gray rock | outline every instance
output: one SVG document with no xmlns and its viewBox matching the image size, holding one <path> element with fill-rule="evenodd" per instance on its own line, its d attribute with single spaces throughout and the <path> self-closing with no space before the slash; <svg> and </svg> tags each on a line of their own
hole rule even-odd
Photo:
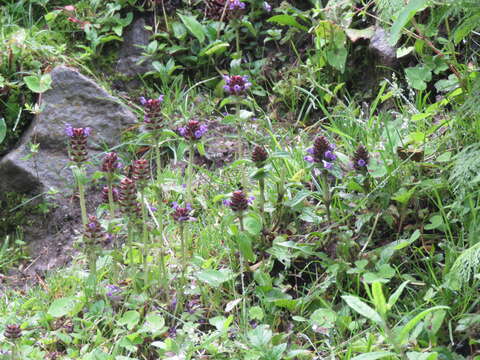
<svg viewBox="0 0 480 360">
<path fill-rule="evenodd" d="M 387 66 L 391 66 L 395 64 L 396 60 L 396 48 L 391 46 L 388 41 L 389 35 L 384 29 L 380 27 L 376 27 L 373 35 L 370 40 L 370 47 L 378 56 L 382 65 Z"/>
<path fill-rule="evenodd" d="M 56 253 L 65 247 L 65 242 L 71 240 L 71 228 L 79 226 L 78 204 L 71 198 L 74 188 L 67 152 L 67 137 L 65 133 L 65 124 L 70 124 L 74 127 L 91 127 L 93 132 L 88 141 L 89 158 L 98 161 L 102 153 L 118 143 L 123 129 L 136 121 L 136 117 L 131 111 L 92 80 L 82 75 L 75 69 L 59 65 L 51 73 L 53 87 L 42 95 L 43 110 L 34 120 L 15 149 L 0 159 L 0 195 L 5 192 L 27 193 L 34 196 L 53 189 L 57 189 L 57 195 L 48 199 L 52 206 L 52 211 L 40 219 L 34 216 L 28 222 L 35 225 L 25 228 L 25 240 L 32 243 L 31 247 L 36 252 L 31 256 L 44 256 L 43 252 L 39 255 L 35 249 L 46 249 L 48 267 L 56 263 L 55 259 L 63 257 Z M 32 144 L 37 144 L 38 150 L 33 156 L 30 150 Z M 93 210 L 95 201 L 90 201 Z M 64 224 L 63 219 L 70 219 Z M 53 260 L 51 254 L 56 254 Z M 52 245 L 53 249 L 47 250 Z M 64 236 L 67 232 L 69 237 Z"/>
<path fill-rule="evenodd" d="M 138 18 L 126 30 L 122 47 L 119 53 L 119 58 L 116 69 L 118 72 L 126 77 L 131 78 L 141 75 L 153 69 L 150 61 L 148 60 L 142 62 L 142 53 L 145 51 L 141 48 L 148 45 L 151 32 L 145 29 L 146 24 L 144 18 Z"/>
</svg>

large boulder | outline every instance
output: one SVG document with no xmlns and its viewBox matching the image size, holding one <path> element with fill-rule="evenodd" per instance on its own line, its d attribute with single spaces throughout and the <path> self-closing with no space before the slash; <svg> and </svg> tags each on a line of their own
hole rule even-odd
<svg viewBox="0 0 480 360">
<path fill-rule="evenodd" d="M 45 259 L 44 267 L 49 268 L 58 264 L 57 258 L 62 253 L 66 243 L 71 240 L 71 229 L 79 226 L 78 202 L 73 201 L 74 183 L 71 173 L 67 151 L 67 137 L 65 133 L 65 124 L 70 124 L 74 127 L 89 127 L 93 130 L 88 142 L 89 158 L 96 162 L 100 160 L 102 153 L 119 142 L 122 130 L 136 121 L 135 115 L 116 98 L 112 96 L 92 80 L 82 75 L 75 69 L 64 66 L 58 66 L 51 72 L 52 88 L 44 93 L 41 100 L 42 111 L 34 120 L 15 148 L 0 160 L 0 195 L 7 192 L 26 193 L 33 197 L 53 189 L 57 190 L 57 194 L 49 199 L 52 210 L 40 219 L 34 216 L 28 220 L 29 225 L 25 229 L 25 239 L 34 251 L 31 256 L 40 256 Z M 35 154 L 31 151 L 32 147 L 37 147 Z"/>
</svg>

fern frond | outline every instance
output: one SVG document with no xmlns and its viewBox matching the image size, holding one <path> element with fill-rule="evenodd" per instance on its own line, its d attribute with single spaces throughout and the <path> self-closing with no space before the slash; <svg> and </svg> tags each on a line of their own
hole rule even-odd
<svg viewBox="0 0 480 360">
<path fill-rule="evenodd" d="M 473 277 L 480 269 L 480 241 L 478 243 L 467 249 L 463 251 L 460 255 L 456 260 L 446 277 L 446 285 L 450 288 L 454 290 L 459 290 L 463 286 L 469 282 Z"/>
<path fill-rule="evenodd" d="M 453 166 L 450 175 L 450 181 L 453 191 L 457 197 L 462 197 L 478 188 L 480 181 L 480 144 L 473 144 L 466 147 L 455 156 Z"/>
</svg>

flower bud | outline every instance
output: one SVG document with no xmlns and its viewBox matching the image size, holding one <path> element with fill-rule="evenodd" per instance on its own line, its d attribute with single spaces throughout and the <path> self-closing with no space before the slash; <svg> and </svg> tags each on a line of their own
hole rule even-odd
<svg viewBox="0 0 480 360">
<path fill-rule="evenodd" d="M 148 180 L 150 169 L 149 162 L 145 159 L 139 159 L 134 161 L 133 166 L 133 179 L 137 182 L 144 182 Z"/>
<path fill-rule="evenodd" d="M 234 191 L 232 195 L 230 200 L 229 205 L 232 210 L 236 212 L 242 212 L 248 209 L 249 201 L 244 191 L 240 190 L 236 190 L 238 191 Z"/>
<path fill-rule="evenodd" d="M 370 156 L 368 151 L 363 145 L 359 145 L 354 155 L 352 160 L 353 162 L 353 166 L 356 170 L 361 172 L 366 171 L 370 160 Z"/>
<path fill-rule="evenodd" d="M 121 206 L 121 210 L 123 214 L 136 214 L 138 211 L 137 198 L 137 194 L 135 182 L 129 178 L 125 178 L 120 182 L 119 201 Z"/>
<path fill-rule="evenodd" d="M 255 146 L 252 152 L 252 160 L 258 168 L 260 168 L 264 166 L 266 161 L 268 157 L 268 154 L 264 147 L 258 146 Z"/>
<path fill-rule="evenodd" d="M 22 332 L 20 326 L 15 324 L 7 324 L 4 333 L 5 338 L 12 340 L 14 340 L 19 338 L 22 336 Z"/>
<path fill-rule="evenodd" d="M 86 147 L 87 139 L 91 132 L 91 130 L 89 127 L 83 128 L 73 128 L 71 125 L 67 124 L 65 131 L 67 135 L 70 139 L 70 157 L 72 161 L 79 164 L 86 161 L 88 152 Z"/>
</svg>

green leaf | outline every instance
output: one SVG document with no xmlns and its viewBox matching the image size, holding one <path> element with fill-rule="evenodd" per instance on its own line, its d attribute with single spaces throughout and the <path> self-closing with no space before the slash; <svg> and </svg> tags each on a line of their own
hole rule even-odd
<svg viewBox="0 0 480 360">
<path fill-rule="evenodd" d="M 324 308 L 323 308 L 315 310 L 310 317 L 310 322 L 311 320 L 312 325 L 315 325 L 319 327 L 328 328 L 333 328 L 335 325 L 335 323 L 337 316 L 336 312 L 330 309 Z"/>
<path fill-rule="evenodd" d="M 38 93 L 42 93 L 50 89 L 52 81 L 50 74 L 46 74 L 42 75 L 34 75 L 26 76 L 24 77 L 24 81 L 28 88 L 33 92 Z"/>
<path fill-rule="evenodd" d="M 387 305 L 385 297 L 383 293 L 382 286 L 380 282 L 376 281 L 372 283 L 372 295 L 376 310 L 379 312 L 382 317 L 385 317 L 387 312 Z"/>
<path fill-rule="evenodd" d="M 205 30 L 202 24 L 197 21 L 195 17 L 187 15 L 179 15 L 180 18 L 188 30 L 202 43 L 205 41 Z"/>
<path fill-rule="evenodd" d="M 392 356 L 395 356 L 396 354 L 392 352 L 383 351 L 379 351 L 377 352 L 372 352 L 356 356 L 351 359 L 352 360 L 374 360 Z"/>
<path fill-rule="evenodd" d="M 257 320 L 261 321 L 264 317 L 264 311 L 258 306 L 254 306 L 249 309 L 249 318 L 252 320 Z"/>
<path fill-rule="evenodd" d="M 253 251 L 252 245 L 252 241 L 249 235 L 245 233 L 240 233 L 236 238 L 239 249 L 242 255 L 247 261 L 251 262 L 255 261 L 255 255 Z"/>
<path fill-rule="evenodd" d="M 74 297 L 67 297 L 65 298 L 61 298 L 54 301 L 50 306 L 48 310 L 48 314 L 56 318 L 62 317 L 67 315 L 71 315 L 76 309 L 79 303 L 78 299 Z"/>
<path fill-rule="evenodd" d="M 406 324 L 406 325 L 402 327 L 399 333 L 397 340 L 399 344 L 403 345 L 407 342 L 408 336 L 411 330 L 428 314 L 434 311 L 442 309 L 449 309 L 449 307 L 445 306 L 437 306 L 433 307 L 423 311 L 417 315 Z"/>
<path fill-rule="evenodd" d="M 347 304 L 347 305 L 360 314 L 375 323 L 379 325 L 383 325 L 383 321 L 381 317 L 376 311 L 366 304 L 359 298 L 355 296 L 346 295 L 341 297 Z"/>
<path fill-rule="evenodd" d="M 204 282 L 213 287 L 218 287 L 225 282 L 231 280 L 235 278 L 235 274 L 229 269 L 213 270 L 215 269 L 206 269 L 208 270 L 203 270 L 197 273 L 196 276 L 200 281 Z"/>
<path fill-rule="evenodd" d="M 272 22 L 276 23 L 280 25 L 284 25 L 291 26 L 305 31 L 309 30 L 306 27 L 298 23 L 294 16 L 284 14 L 282 15 L 278 15 L 271 17 L 266 21 L 268 22 Z"/>
<path fill-rule="evenodd" d="M 122 317 L 118 322 L 121 326 L 122 325 L 126 326 L 128 330 L 132 330 L 138 323 L 140 320 L 140 315 L 137 311 L 133 310 L 124 313 Z"/>
<path fill-rule="evenodd" d="M 411 87 L 418 90 L 425 90 L 428 82 L 432 79 L 432 74 L 431 70 L 426 67 L 421 65 L 416 65 L 418 66 L 407 68 L 405 70 L 405 74 L 408 82 Z"/>
<path fill-rule="evenodd" d="M 272 339 L 273 333 L 269 328 L 268 325 L 259 325 L 254 329 L 248 332 L 247 336 L 250 343 L 253 347 L 256 347 L 261 348 L 267 345 L 270 341 Z"/>
<path fill-rule="evenodd" d="M 199 54 L 199 56 L 203 56 L 205 55 L 209 56 L 217 53 L 221 53 L 225 51 L 230 45 L 226 42 L 217 41 L 215 42 L 210 44 L 203 49 L 202 50 Z"/>
<path fill-rule="evenodd" d="M 438 353 L 422 352 L 408 352 L 406 353 L 408 360 L 436 360 L 438 357 Z"/>
<path fill-rule="evenodd" d="M 187 30 L 185 26 L 182 23 L 178 22 L 173 22 L 172 25 L 173 32 L 175 37 L 180 40 L 184 40 L 187 35 Z"/>
<path fill-rule="evenodd" d="M 142 328 L 142 330 L 152 333 L 157 333 L 162 331 L 165 327 L 165 321 L 163 317 L 157 314 L 153 313 L 150 313 L 146 315 L 145 322 Z"/>
<path fill-rule="evenodd" d="M 410 0 L 408 4 L 399 15 L 396 20 L 392 26 L 391 30 L 390 39 L 389 41 L 391 45 L 395 45 L 400 37 L 402 28 L 414 17 L 416 13 L 424 9 L 426 5 L 427 0 Z"/>
<path fill-rule="evenodd" d="M 399 298 L 406 286 L 407 284 L 408 286 L 409 281 L 404 281 L 397 289 L 389 298 L 387 306 L 388 309 L 391 309 L 395 304 Z"/>
<path fill-rule="evenodd" d="M 5 140 L 6 136 L 7 129 L 6 124 L 4 118 L 0 118 L 0 144 Z"/>
<path fill-rule="evenodd" d="M 263 228 L 262 220 L 260 216 L 256 214 L 250 214 L 249 216 L 244 219 L 244 222 L 245 230 L 249 233 L 254 236 L 256 236 L 260 234 Z"/>
</svg>

